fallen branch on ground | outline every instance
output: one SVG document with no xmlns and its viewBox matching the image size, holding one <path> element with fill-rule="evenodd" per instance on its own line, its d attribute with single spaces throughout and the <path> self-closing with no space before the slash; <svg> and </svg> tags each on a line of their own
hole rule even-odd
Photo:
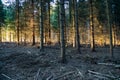
<svg viewBox="0 0 120 80">
<path fill-rule="evenodd" d="M 88 71 L 88 72 L 94 75 L 99 75 L 97 76 L 101 77 L 99 76 L 104 77 L 111 79 L 116 79 L 116 77 L 105 74 L 99 73 L 100 72 L 96 72 L 89 70 Z"/>
<path fill-rule="evenodd" d="M 52 80 L 53 76 L 52 74 L 51 76 L 50 76 L 45 80 Z"/>
<path fill-rule="evenodd" d="M 39 68 L 36 75 L 35 74 L 34 80 L 41 80 L 43 79 L 39 76 L 41 76 L 40 73 L 41 69 Z"/>
<path fill-rule="evenodd" d="M 15 80 L 13 79 L 8 76 L 4 74 L 1 74 L 1 75 L 10 80 Z"/>
<path fill-rule="evenodd" d="M 112 66 L 114 66 L 116 68 L 120 68 L 120 65 L 115 64 L 111 63 L 97 63 L 100 65 Z"/>
<path fill-rule="evenodd" d="M 85 77 L 83 75 L 78 68 L 76 68 L 77 71 L 79 75 L 83 78 Z"/>
<path fill-rule="evenodd" d="M 72 71 L 68 72 L 64 74 L 52 79 L 53 80 L 57 80 L 66 76 L 71 74 L 75 73 L 75 71 Z"/>
</svg>

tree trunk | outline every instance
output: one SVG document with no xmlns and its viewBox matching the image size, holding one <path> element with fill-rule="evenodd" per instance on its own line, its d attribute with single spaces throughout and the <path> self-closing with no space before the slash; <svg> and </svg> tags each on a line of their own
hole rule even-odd
<svg viewBox="0 0 120 80">
<path fill-rule="evenodd" d="M 94 52 L 95 50 L 95 46 L 94 33 L 94 19 L 93 6 L 93 0 L 90 0 L 90 21 L 91 33 L 91 51 Z"/>
<path fill-rule="evenodd" d="M 32 23 L 33 30 L 32 28 L 32 34 L 33 40 L 32 45 L 35 45 L 35 32 L 34 19 L 34 0 L 32 0 L 32 12 L 33 10 L 32 17 L 32 21 L 33 25 Z"/>
<path fill-rule="evenodd" d="M 64 4 L 64 0 L 60 0 L 60 39 L 61 47 L 61 51 L 62 63 L 65 63 L 66 61 L 65 48 L 65 38 L 64 36 L 65 32 L 64 34 L 65 24 L 64 22 L 65 18 L 64 20 L 65 13 Z"/>
<path fill-rule="evenodd" d="M 48 0 L 48 25 L 49 29 L 48 27 L 49 31 L 48 29 L 48 36 L 50 42 L 51 40 L 51 32 L 50 19 L 50 0 Z"/>
<path fill-rule="evenodd" d="M 112 26 L 110 24 L 110 20 L 109 11 L 108 4 L 108 0 L 104 0 L 106 1 L 106 10 L 107 18 L 108 22 L 107 25 L 109 28 L 109 32 L 110 44 L 110 50 L 111 58 L 114 58 L 113 52 L 113 48 L 112 37 Z"/>
<path fill-rule="evenodd" d="M 77 0 L 74 0 L 75 2 L 74 1 L 75 5 L 74 4 L 75 12 L 75 21 L 74 19 L 75 23 L 75 30 L 76 42 L 76 47 L 79 53 L 81 53 L 80 48 L 80 39 L 79 32 L 78 19 L 78 7 L 77 3 L 78 5 Z"/>
<path fill-rule="evenodd" d="M 71 4 L 72 8 L 72 20 L 71 18 L 72 22 L 72 24 L 73 32 L 72 30 L 73 36 L 73 47 L 76 47 L 76 42 L 75 29 L 75 9 L 74 11 L 75 1 L 73 0 L 71 1 L 72 5 Z"/>
<path fill-rule="evenodd" d="M 19 41 L 20 41 L 19 38 L 19 11 L 20 13 L 19 8 L 19 0 L 16 0 L 16 5 L 17 11 L 16 9 L 17 13 L 16 11 L 17 15 L 16 13 L 17 19 L 17 24 L 16 22 L 17 32 L 17 44 L 19 45 L 20 44 Z"/>
<path fill-rule="evenodd" d="M 57 0 L 57 12 L 58 14 L 57 19 L 57 23 L 58 25 L 57 24 L 58 28 L 58 42 L 60 45 L 60 11 L 59 0 Z"/>
<path fill-rule="evenodd" d="M 40 18 L 40 51 L 43 51 L 44 49 L 44 44 L 43 46 L 44 40 L 44 35 L 43 26 L 44 28 L 43 23 L 43 0 L 40 0 L 41 5 L 41 9 L 40 13 L 41 11 Z"/>
</svg>

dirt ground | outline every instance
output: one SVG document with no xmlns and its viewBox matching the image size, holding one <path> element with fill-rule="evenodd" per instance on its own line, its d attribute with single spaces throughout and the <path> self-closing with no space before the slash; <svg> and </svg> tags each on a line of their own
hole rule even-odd
<svg viewBox="0 0 120 80">
<path fill-rule="evenodd" d="M 78 54 L 75 48 L 69 47 L 67 47 L 66 52 L 66 56 L 67 62 L 64 64 L 60 62 L 60 50 L 59 46 L 53 46 L 45 47 L 44 51 L 42 52 L 40 52 L 39 48 L 35 46 L 18 46 L 14 43 L 0 43 L 0 80 L 120 80 L 120 48 L 119 46 L 114 48 L 113 53 L 114 51 L 114 59 L 111 59 L 111 55 L 109 52 L 109 47 L 97 47 L 95 52 L 91 52 L 89 48 L 87 48 L 81 47 L 81 54 Z"/>
</svg>

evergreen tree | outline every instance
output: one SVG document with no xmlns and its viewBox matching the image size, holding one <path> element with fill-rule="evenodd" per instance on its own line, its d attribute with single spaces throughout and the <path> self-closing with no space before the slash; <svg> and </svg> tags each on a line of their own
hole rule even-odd
<svg viewBox="0 0 120 80">
<path fill-rule="evenodd" d="M 2 25 L 4 22 L 4 11 L 2 1 L 0 0 L 0 42 L 2 42 Z"/>
<path fill-rule="evenodd" d="M 65 13 L 64 0 L 60 0 L 60 39 L 61 47 L 61 51 L 62 63 L 65 63 L 66 61 L 65 47 L 65 39 L 64 35 L 65 35 L 64 31 L 65 27 L 65 20 L 64 22 L 65 18 Z"/>
<path fill-rule="evenodd" d="M 94 14 L 93 10 L 94 12 L 93 7 L 94 0 L 90 0 L 90 22 L 91 34 L 91 51 L 94 52 L 95 50 L 95 44 L 94 31 Z"/>
<path fill-rule="evenodd" d="M 19 20 L 19 14 L 20 10 L 19 7 L 20 3 L 19 5 L 19 0 L 16 0 L 16 22 L 17 34 L 17 42 L 19 46 L 20 42 L 20 38 L 19 34 L 20 32 L 20 28 L 19 23 L 20 25 Z"/>
<path fill-rule="evenodd" d="M 43 13 L 43 9 L 44 5 L 43 2 L 44 4 L 43 0 L 40 0 L 40 9 L 41 7 L 40 11 L 41 15 L 40 13 L 40 51 L 43 51 L 44 49 L 44 44 L 43 46 L 44 42 L 43 39 L 44 41 L 44 30 L 43 32 L 44 27 L 43 18 L 44 20 L 43 16 L 44 18 Z"/>
<path fill-rule="evenodd" d="M 110 38 L 109 36 L 110 40 L 110 52 L 112 59 L 114 57 L 113 52 L 113 48 L 112 35 L 112 28 L 110 24 L 110 18 L 109 11 L 108 0 L 106 0 L 106 7 L 107 19 L 108 23 L 107 21 L 107 25 L 109 28 L 109 34 Z"/>
<path fill-rule="evenodd" d="M 75 21 L 74 19 L 75 23 L 75 29 L 76 41 L 76 45 L 78 46 L 76 46 L 79 53 L 81 53 L 80 48 L 80 40 L 79 31 L 78 18 L 78 5 L 77 0 L 74 0 L 75 6 L 74 4 L 75 12 Z"/>
</svg>

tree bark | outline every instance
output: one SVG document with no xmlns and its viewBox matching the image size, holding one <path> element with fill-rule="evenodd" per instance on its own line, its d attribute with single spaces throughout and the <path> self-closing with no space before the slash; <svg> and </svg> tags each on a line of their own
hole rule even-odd
<svg viewBox="0 0 120 80">
<path fill-rule="evenodd" d="M 106 1 L 106 8 L 107 20 L 108 20 L 107 25 L 109 28 L 109 33 L 110 45 L 110 51 L 111 57 L 113 60 L 114 56 L 113 53 L 113 49 L 112 36 L 112 26 L 110 24 L 110 20 L 109 11 L 108 4 L 108 0 L 104 0 Z"/>
<path fill-rule="evenodd" d="M 65 48 L 65 38 L 64 36 L 65 32 L 64 34 L 65 24 L 64 22 L 65 18 L 64 20 L 65 15 L 64 2 L 64 0 L 60 0 L 60 39 L 61 47 L 61 51 L 62 63 L 65 63 L 66 61 Z"/>
<path fill-rule="evenodd" d="M 32 25 L 33 29 L 32 30 L 32 34 L 33 40 L 32 45 L 35 45 L 35 32 L 34 19 L 34 0 L 32 0 L 32 12 L 33 10 L 32 16 L 32 20 L 33 24 Z"/>
<path fill-rule="evenodd" d="M 77 0 L 74 0 L 75 2 L 74 1 L 75 5 L 74 4 L 75 12 L 75 21 L 74 19 L 75 23 L 75 30 L 76 42 L 76 47 L 79 53 L 81 53 L 80 48 L 80 40 L 79 31 L 78 18 L 78 7 L 77 3 L 78 5 Z"/>
<path fill-rule="evenodd" d="M 49 41 L 51 41 L 51 32 L 50 19 L 50 0 L 48 0 L 48 26 L 49 28 L 48 33 Z"/>
<path fill-rule="evenodd" d="M 57 23 L 58 25 L 57 24 L 58 28 L 58 42 L 60 45 L 60 11 L 59 0 L 57 0 L 57 12 L 58 14 L 57 19 Z"/>
<path fill-rule="evenodd" d="M 94 52 L 95 50 L 95 46 L 94 33 L 94 19 L 93 6 L 93 0 L 90 0 L 90 21 L 91 33 L 91 51 Z"/>
<path fill-rule="evenodd" d="M 16 11 L 17 15 L 16 13 L 17 21 L 16 25 L 17 29 L 17 44 L 19 45 L 20 44 L 19 41 L 20 41 L 19 38 L 19 32 L 20 34 L 19 29 L 19 11 L 20 13 L 19 6 L 19 0 L 16 0 L 16 5 L 17 11 L 16 9 L 17 13 Z"/>
<path fill-rule="evenodd" d="M 44 28 L 43 23 L 43 0 L 40 0 L 41 7 L 40 11 L 41 9 L 40 13 L 41 11 L 40 18 L 40 51 L 43 51 L 44 49 L 44 44 L 43 46 L 44 40 L 44 35 L 43 26 Z"/>
</svg>

